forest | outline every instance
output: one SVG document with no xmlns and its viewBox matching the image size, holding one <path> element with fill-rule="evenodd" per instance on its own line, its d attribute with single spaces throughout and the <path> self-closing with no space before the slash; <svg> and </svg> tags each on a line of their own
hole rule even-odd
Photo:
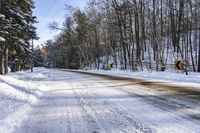
<svg viewBox="0 0 200 133">
<path fill-rule="evenodd" d="M 51 30 L 62 30 L 61 34 L 57 36 L 55 40 L 48 40 L 42 49 L 46 67 L 68 68 L 72 68 L 76 69 L 81 68 L 106 69 L 108 63 L 114 63 L 116 68 L 124 70 L 131 70 L 135 71 L 146 70 L 151 70 L 160 71 L 161 66 L 166 68 L 164 69 L 175 69 L 174 66 L 176 60 L 181 61 L 186 71 L 200 72 L 200 1 L 196 0 L 91 0 L 84 11 L 66 5 L 68 14 L 62 27 L 59 27 L 55 21 L 48 25 Z"/>
<path fill-rule="evenodd" d="M 48 24 L 50 31 L 59 30 L 61 33 L 52 40 L 47 40 L 46 43 L 42 44 L 42 48 L 33 49 L 31 40 L 38 39 L 34 25 L 36 22 L 36 17 L 31 14 L 35 3 L 31 0 L 1 0 L 0 7 L 0 37 L 2 38 L 0 42 L 0 60 L 1 64 L 0 69 L 1 74 L 7 73 L 7 65 L 14 71 L 30 68 L 35 64 L 35 66 L 44 66 L 50 68 L 85 69 L 109 69 L 108 64 L 114 64 L 113 66 L 118 69 L 124 70 L 141 71 L 146 70 L 163 71 L 167 69 L 175 69 L 175 62 L 180 61 L 183 67 L 184 71 L 200 72 L 200 0 L 90 0 L 84 10 L 70 6 L 66 4 L 66 16 L 63 25 L 59 26 L 56 21 Z"/>
<path fill-rule="evenodd" d="M 31 0 L 0 0 L 0 74 L 3 75 L 8 73 L 8 68 L 10 68 L 12 72 L 31 68 L 33 65 L 33 58 L 34 52 L 32 44 L 32 40 L 34 39 L 38 39 L 36 32 L 36 28 L 34 27 L 34 23 L 36 23 L 36 17 L 32 15 L 32 10 L 34 7 L 34 2 Z"/>
</svg>

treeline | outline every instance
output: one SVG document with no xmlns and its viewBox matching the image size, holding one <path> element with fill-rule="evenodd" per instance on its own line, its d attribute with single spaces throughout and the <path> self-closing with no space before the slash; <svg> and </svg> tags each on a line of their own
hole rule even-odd
<svg viewBox="0 0 200 133">
<path fill-rule="evenodd" d="M 134 70 L 153 69 L 159 71 L 161 67 L 171 64 L 174 64 L 175 60 L 181 60 L 184 64 L 185 68 L 191 67 L 191 70 L 200 72 L 200 0 L 90 0 L 85 11 L 69 8 L 71 15 L 67 17 L 62 28 L 61 27 L 62 32 L 55 41 L 49 40 L 43 48 L 46 66 L 50 67 L 71 68 L 77 68 L 94 67 L 98 69 L 102 68 L 107 64 L 113 61 L 117 68 Z M 53 23 L 49 26 L 53 29 L 59 29 L 55 23 Z"/>
<path fill-rule="evenodd" d="M 0 74 L 7 74 L 8 72 L 8 67 L 10 67 L 12 72 L 24 69 L 30 68 L 32 60 L 32 56 L 33 52 L 31 43 L 32 44 L 31 40 L 36 39 L 38 38 L 36 34 L 36 28 L 32 25 L 37 22 L 36 21 L 36 17 L 32 15 L 32 11 L 34 7 L 34 3 L 33 0 L 0 0 L 0 53 Z"/>
</svg>

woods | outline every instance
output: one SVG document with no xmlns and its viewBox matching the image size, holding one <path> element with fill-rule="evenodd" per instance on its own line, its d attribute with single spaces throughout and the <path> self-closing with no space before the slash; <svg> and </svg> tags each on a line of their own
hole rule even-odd
<svg viewBox="0 0 200 133">
<path fill-rule="evenodd" d="M 200 0 L 0 0 L 0 133 L 200 133 Z"/>
<path fill-rule="evenodd" d="M 159 71 L 162 66 L 173 69 L 175 60 L 181 60 L 184 64 L 185 70 L 189 69 L 195 72 L 200 72 L 200 49 L 199 45 L 200 41 L 200 2 L 196 0 L 165 0 L 167 1 L 159 0 L 97 0 L 90 0 L 85 11 L 81 11 L 80 9 L 75 9 L 71 11 L 71 15 L 67 17 L 62 28 L 62 33 L 58 36 L 56 40 L 47 45 L 43 48 L 46 52 L 46 58 L 52 60 L 56 57 L 49 57 L 47 53 L 55 53 L 59 58 L 60 63 L 66 65 L 61 65 L 50 63 L 52 67 L 61 67 L 70 68 L 74 65 L 78 68 L 94 68 L 99 69 L 103 68 L 108 64 L 114 62 L 116 67 L 122 69 L 127 69 L 135 71 L 147 69 Z"/>
<path fill-rule="evenodd" d="M 105 69 L 109 63 L 114 63 L 116 68 L 124 70 L 131 70 L 135 71 L 150 70 L 160 71 L 161 68 L 168 69 L 174 69 L 174 64 L 177 59 L 183 63 L 185 71 L 189 71 L 200 72 L 200 2 L 196 0 L 123 0 L 90 0 L 85 10 L 82 10 L 66 5 L 66 17 L 62 27 L 59 27 L 56 22 L 49 24 L 50 30 L 59 30 L 62 32 L 53 40 L 48 40 L 40 50 L 42 59 L 44 60 L 44 66 L 52 68 L 74 68 L 72 69 L 86 68 Z M 1 50 L 0 59 L 1 63 L 0 70 L 0 74 L 6 74 L 8 66 L 14 71 L 28 67 L 30 68 L 32 63 L 38 59 L 32 59 L 33 53 L 31 45 L 31 40 L 38 38 L 36 34 L 36 29 L 33 25 L 36 21 L 36 17 L 32 15 L 32 11 L 34 4 L 32 0 L 13 1 L 11 0 L 1 0 L 0 23 Z"/>
<path fill-rule="evenodd" d="M 32 67 L 31 66 L 33 52 L 31 40 L 36 39 L 38 38 L 36 34 L 36 28 L 32 25 L 37 22 L 36 21 L 36 17 L 32 15 L 32 10 L 34 7 L 34 2 L 31 0 L 1 0 L 0 3 L 0 37 L 2 38 L 0 42 L 0 74 L 7 74 L 8 72 L 8 67 L 10 67 L 13 72 Z"/>
</svg>

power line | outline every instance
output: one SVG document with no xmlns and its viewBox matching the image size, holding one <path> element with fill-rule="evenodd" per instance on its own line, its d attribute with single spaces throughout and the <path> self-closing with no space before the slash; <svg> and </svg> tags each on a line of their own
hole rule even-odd
<svg viewBox="0 0 200 133">
<path fill-rule="evenodd" d="M 50 6 L 49 7 L 45 14 L 44 13 L 43 18 L 49 14 L 52 8 L 55 4 L 57 1 L 58 0 L 54 0 Z"/>
<path fill-rule="evenodd" d="M 52 17 L 53 18 L 55 18 L 62 9 L 64 6 L 63 4 L 55 13 Z"/>
<path fill-rule="evenodd" d="M 43 16 L 40 22 L 41 24 L 43 22 L 45 17 L 50 13 L 53 7 L 57 1 L 58 0 L 54 0 L 49 7 Z M 41 31 L 42 31 L 46 28 L 44 26 Z"/>
<path fill-rule="evenodd" d="M 66 0 L 58 9 L 55 13 L 56 14 L 52 14 L 54 15 L 50 18 L 56 19 L 55 18 L 63 8 L 65 4 L 65 2 L 66 4 L 68 0 Z M 52 4 L 50 6 L 42 19 L 43 19 L 43 20 L 39 22 L 41 22 L 45 19 L 43 18 L 48 15 L 48 14 L 51 10 L 53 6 L 54 6 L 57 1 L 58 0 L 54 0 Z M 44 27 L 39 31 L 43 32 L 46 27 Z"/>
<path fill-rule="evenodd" d="M 58 9 L 55 13 L 51 18 L 55 19 L 55 17 L 59 14 L 60 10 L 61 12 L 64 6 L 64 4 L 69 0 L 66 0 Z M 44 26 L 42 29 L 42 32 L 45 28 Z"/>
</svg>

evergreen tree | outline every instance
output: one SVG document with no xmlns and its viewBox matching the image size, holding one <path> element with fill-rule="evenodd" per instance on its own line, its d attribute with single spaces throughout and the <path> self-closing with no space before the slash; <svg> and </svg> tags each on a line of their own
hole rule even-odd
<svg viewBox="0 0 200 133">
<path fill-rule="evenodd" d="M 0 24 L 1 31 L 0 36 L 3 36 L 6 40 L 1 48 L 2 52 L 1 51 L 1 55 L 3 55 L 3 59 L 1 60 L 0 61 L 4 63 L 4 67 L 0 69 L 1 74 L 6 74 L 8 71 L 8 63 L 14 68 L 16 68 L 11 65 L 19 65 L 17 66 L 20 70 L 21 69 L 25 68 L 29 63 L 31 59 L 32 55 L 32 49 L 31 40 L 33 39 L 37 39 L 36 30 L 36 28 L 32 25 L 37 22 L 36 21 L 36 17 L 32 15 L 32 10 L 34 7 L 34 2 L 31 0 L 14 0 L 16 1 L 10 0 L 1 0 L 0 5 L 0 14 L 4 15 L 3 20 L 1 17 Z M 18 63 L 15 63 L 17 59 Z M 4 69 L 3 71 L 1 70 Z"/>
</svg>

